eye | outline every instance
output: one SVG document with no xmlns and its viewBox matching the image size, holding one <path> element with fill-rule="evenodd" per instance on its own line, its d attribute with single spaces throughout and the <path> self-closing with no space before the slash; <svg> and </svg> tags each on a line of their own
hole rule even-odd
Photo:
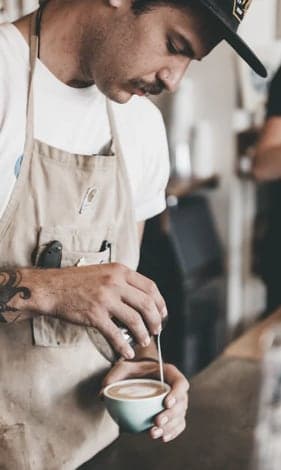
<svg viewBox="0 0 281 470">
<path fill-rule="evenodd" d="M 167 43 L 167 51 L 168 49 L 169 53 L 174 54 L 179 54 L 180 52 L 177 47 L 170 38 L 168 38 Z"/>
</svg>

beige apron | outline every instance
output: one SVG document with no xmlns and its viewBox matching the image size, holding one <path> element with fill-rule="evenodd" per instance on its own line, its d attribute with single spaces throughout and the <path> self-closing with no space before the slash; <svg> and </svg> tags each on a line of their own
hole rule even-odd
<svg viewBox="0 0 281 470">
<path fill-rule="evenodd" d="M 110 367 L 113 356 L 112 351 L 97 330 L 73 325 L 56 319 L 40 316 L 32 320 L 24 320 L 18 323 L 0 324 L 0 469 L 19 470 L 71 470 L 76 468 L 114 440 L 118 434 L 118 428 L 109 417 L 97 395 L 101 379 Z M 31 68 L 27 115 L 25 152 L 20 174 L 5 212 L 0 222 L 0 254 L 1 266 L 16 267 L 32 266 L 43 248 L 51 241 L 58 240 L 63 244 L 62 266 L 108 262 L 108 249 L 99 252 L 104 239 L 112 244 L 111 258 L 136 270 L 139 254 L 139 245 L 130 189 L 111 106 L 107 104 L 115 152 L 107 156 L 74 155 L 33 139 L 33 79 L 38 47 L 38 38 L 32 33 L 31 42 Z"/>
</svg>

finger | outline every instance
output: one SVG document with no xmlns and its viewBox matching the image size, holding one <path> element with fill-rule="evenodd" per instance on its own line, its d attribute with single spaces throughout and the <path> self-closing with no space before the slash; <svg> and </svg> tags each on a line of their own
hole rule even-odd
<svg viewBox="0 0 281 470">
<path fill-rule="evenodd" d="M 155 427 L 151 428 L 149 432 L 151 437 L 154 439 L 157 439 L 163 436 L 163 429 L 162 429 L 158 427 L 154 426 Z"/>
<path fill-rule="evenodd" d="M 166 397 L 164 403 L 165 407 L 170 408 L 175 405 L 177 401 L 181 401 L 186 396 L 190 386 L 184 375 L 180 373 L 176 367 L 170 364 L 165 364 L 164 369 L 164 373 L 166 382 L 171 386 L 171 390 Z"/>
<path fill-rule="evenodd" d="M 181 432 L 185 429 L 186 424 L 185 419 L 178 417 L 177 417 L 163 427 L 154 426 L 150 431 L 151 436 L 153 439 L 157 439 L 160 437 L 162 437 L 164 441 L 172 439 L 170 437 L 174 438 Z"/>
<path fill-rule="evenodd" d="M 141 315 L 150 335 L 156 335 L 160 333 L 162 326 L 161 324 L 162 322 L 161 316 L 153 299 L 143 292 L 136 288 L 128 285 L 126 288 L 121 288 L 121 298 L 124 303 L 128 305 Z"/>
<path fill-rule="evenodd" d="M 102 321 L 97 325 L 97 328 L 101 333 L 108 341 L 115 351 L 119 354 L 126 359 L 132 359 L 135 355 L 134 351 L 128 343 L 127 343 L 118 327 L 113 323 L 113 321 L 108 318 L 104 317 Z"/>
<path fill-rule="evenodd" d="M 152 298 L 155 303 L 158 310 L 162 318 L 166 317 L 168 313 L 165 301 L 158 288 L 155 282 L 139 273 L 134 271 L 129 271 L 127 277 L 127 283 L 135 287 L 146 294 L 151 298 Z"/>
<path fill-rule="evenodd" d="M 125 325 L 126 325 L 136 341 L 139 344 L 143 347 L 147 347 L 150 343 L 150 336 L 148 331 L 140 314 L 135 310 L 131 307 L 123 302 L 119 302 L 114 305 L 111 309 L 110 313 L 116 318 L 121 321 Z"/>
<path fill-rule="evenodd" d="M 156 426 L 159 427 L 163 428 L 169 423 L 178 418 L 182 419 L 185 417 L 187 409 L 187 404 L 184 400 L 183 402 L 179 403 L 171 409 L 167 410 L 166 410 L 158 415 L 157 416 L 154 421 Z"/>
<path fill-rule="evenodd" d="M 176 438 L 177 437 L 185 430 L 186 426 L 186 422 L 184 421 L 183 421 L 174 428 L 168 432 L 164 432 L 162 436 L 163 436 L 162 438 L 163 442 L 168 442 Z"/>
<path fill-rule="evenodd" d="M 151 376 L 155 370 L 155 364 L 148 362 L 149 363 L 141 362 L 134 361 L 132 362 L 121 359 L 117 361 L 110 371 L 107 374 L 103 381 L 102 386 L 104 387 L 109 384 L 115 382 L 126 379 L 135 378 L 141 378 Z"/>
<path fill-rule="evenodd" d="M 105 378 L 103 379 L 102 386 L 103 388 L 112 383 L 120 381 L 120 380 L 129 379 L 133 377 L 133 370 L 130 366 L 130 363 L 122 359 L 117 362 L 107 374 Z"/>
</svg>

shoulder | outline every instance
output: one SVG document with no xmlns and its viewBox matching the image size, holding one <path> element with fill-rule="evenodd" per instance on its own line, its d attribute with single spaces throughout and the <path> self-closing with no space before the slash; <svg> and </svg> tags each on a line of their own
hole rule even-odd
<svg viewBox="0 0 281 470">
<path fill-rule="evenodd" d="M 11 132 L 17 132 L 20 134 L 24 121 L 26 109 L 26 102 L 28 81 L 29 69 L 29 49 L 23 38 L 17 28 L 13 24 L 5 23 L 0 26 L 0 125 L 2 142 L 9 137 Z M 15 139 L 10 142 L 18 142 L 19 140 Z"/>
<path fill-rule="evenodd" d="M 29 48 L 23 37 L 17 28 L 13 24 L 9 23 L 5 23 L 0 26 L 0 59 L 2 62 L 6 61 L 6 64 L 17 63 L 21 65 L 28 60 L 28 52 Z"/>
<path fill-rule="evenodd" d="M 0 25 L 0 64 L 1 86 L 7 89 L 13 89 L 14 94 L 24 86 L 28 76 L 29 62 L 29 49 L 18 29 L 13 25 L 9 23 Z"/>
</svg>

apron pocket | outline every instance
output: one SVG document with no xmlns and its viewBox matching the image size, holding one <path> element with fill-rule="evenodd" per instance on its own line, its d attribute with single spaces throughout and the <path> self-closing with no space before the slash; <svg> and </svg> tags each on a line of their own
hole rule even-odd
<svg viewBox="0 0 281 470">
<path fill-rule="evenodd" d="M 62 252 L 61 267 L 79 266 L 84 265 L 107 263 L 110 262 L 112 241 L 113 237 L 113 227 L 100 225 L 92 227 L 92 226 L 80 228 L 69 226 L 61 226 L 57 225 L 52 227 L 41 227 L 38 237 L 38 244 L 35 255 L 35 266 L 39 257 L 43 251 L 50 243 L 56 240 L 62 244 Z"/>
<path fill-rule="evenodd" d="M 56 226 L 48 228 L 41 227 L 39 235 L 37 252 L 36 257 L 37 261 L 42 252 L 50 242 L 57 240 L 62 243 L 62 267 L 81 266 L 109 263 L 111 258 L 111 253 L 112 227 L 106 228 L 102 226 L 84 229 L 83 230 L 68 226 Z M 33 337 L 35 345 L 45 347 L 72 347 L 78 344 L 81 340 L 90 339 L 102 355 L 108 360 L 112 362 L 115 357 L 113 350 L 103 336 L 94 328 L 75 325 L 53 317 L 39 316 L 32 319 L 33 331 Z M 92 234 L 93 230 L 95 233 L 94 237 Z"/>
<path fill-rule="evenodd" d="M 0 425 L 0 470 L 30 470 L 30 466 L 28 462 L 26 444 L 25 440 L 24 425 L 20 423 L 9 426 Z"/>
</svg>

